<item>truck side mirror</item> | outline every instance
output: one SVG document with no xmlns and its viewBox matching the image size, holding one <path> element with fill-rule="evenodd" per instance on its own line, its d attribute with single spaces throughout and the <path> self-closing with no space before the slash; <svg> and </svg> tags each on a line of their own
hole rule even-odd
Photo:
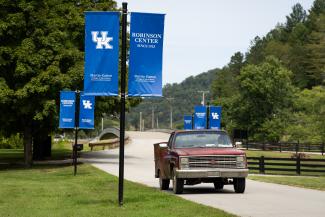
<svg viewBox="0 0 325 217">
<path fill-rule="evenodd" d="M 161 148 L 167 148 L 167 143 L 160 143 L 159 146 Z"/>
<path fill-rule="evenodd" d="M 242 146 L 242 142 L 238 141 L 236 142 L 235 143 L 235 147 L 238 148 Z"/>
</svg>

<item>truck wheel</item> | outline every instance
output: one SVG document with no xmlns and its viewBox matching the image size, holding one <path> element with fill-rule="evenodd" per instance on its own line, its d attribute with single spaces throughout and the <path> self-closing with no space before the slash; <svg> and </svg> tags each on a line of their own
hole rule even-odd
<svg viewBox="0 0 325 217">
<path fill-rule="evenodd" d="M 245 189 L 245 187 L 246 179 L 244 178 L 235 178 L 233 179 L 234 189 L 236 193 L 244 193 Z"/>
<path fill-rule="evenodd" d="M 173 192 L 176 194 L 181 194 L 183 192 L 184 184 L 184 180 L 182 179 L 176 178 L 176 175 L 174 170 L 173 175 Z"/>
<path fill-rule="evenodd" d="M 215 190 L 222 190 L 224 186 L 224 183 L 220 180 L 216 181 L 214 183 Z"/>
<path fill-rule="evenodd" d="M 168 179 L 163 179 L 160 170 L 159 173 L 159 180 L 160 190 L 168 190 L 169 188 L 170 180 Z"/>
</svg>

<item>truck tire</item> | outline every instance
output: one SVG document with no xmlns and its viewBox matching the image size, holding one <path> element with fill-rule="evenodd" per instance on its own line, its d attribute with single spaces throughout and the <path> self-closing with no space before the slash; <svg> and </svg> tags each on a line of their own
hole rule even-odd
<svg viewBox="0 0 325 217">
<path fill-rule="evenodd" d="M 160 190 L 167 190 L 169 189 L 170 181 L 169 179 L 163 179 L 160 170 L 159 173 L 159 180 Z"/>
<path fill-rule="evenodd" d="M 218 180 L 214 182 L 215 191 L 216 190 L 222 190 L 224 186 L 224 182 L 223 184 L 222 180 Z"/>
<path fill-rule="evenodd" d="M 236 193 L 244 193 L 245 190 L 246 180 L 245 178 L 235 178 L 233 179 L 234 189 Z"/>
<path fill-rule="evenodd" d="M 176 194 L 182 194 L 183 192 L 184 184 L 184 180 L 176 177 L 176 174 L 174 169 L 173 174 L 173 192 Z"/>
</svg>

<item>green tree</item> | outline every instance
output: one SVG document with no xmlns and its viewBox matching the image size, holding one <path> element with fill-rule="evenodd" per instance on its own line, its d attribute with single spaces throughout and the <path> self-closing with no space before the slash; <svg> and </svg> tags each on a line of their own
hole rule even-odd
<svg viewBox="0 0 325 217">
<path fill-rule="evenodd" d="M 38 1 L 34 0 L 30 1 L 19 0 L 15 1 L 1 0 L 0 5 L 0 103 L 1 112 L 0 117 L 1 124 L 0 128 L 3 133 L 9 134 L 18 132 L 22 134 L 24 139 L 25 161 L 26 165 L 32 165 L 32 137 L 36 135 L 47 135 L 57 126 L 57 114 L 59 91 L 65 89 L 82 89 L 83 65 L 84 18 L 83 12 L 87 10 L 116 10 L 116 2 L 109 0 L 105 0 L 95 3 L 89 0 L 77 1 L 54 0 Z M 117 103 L 113 100 L 109 100 L 107 111 L 113 111 Z"/>
<path fill-rule="evenodd" d="M 239 82 L 239 92 L 240 94 L 233 103 L 233 107 L 231 117 L 241 128 L 248 129 L 250 134 L 256 137 L 263 131 L 263 127 L 271 126 L 274 124 L 266 124 L 265 122 L 273 119 L 282 115 L 281 110 L 292 107 L 293 99 L 293 94 L 295 90 L 291 82 L 292 73 L 281 65 L 280 61 L 273 57 L 269 57 L 262 64 L 256 65 L 249 64 L 243 68 L 238 78 Z"/>
<path fill-rule="evenodd" d="M 306 141 L 311 142 L 325 142 L 325 88 L 322 86 L 317 86 L 310 89 L 305 89 L 298 93 L 296 100 L 294 104 L 294 112 L 291 118 L 291 123 L 287 129 L 287 134 L 290 135 L 289 139 L 294 140 Z"/>
<path fill-rule="evenodd" d="M 306 11 L 305 11 L 301 5 L 302 4 L 297 3 L 292 7 L 292 11 L 290 15 L 286 16 L 286 31 L 291 32 L 292 30 L 297 24 L 305 22 L 307 15 Z"/>
</svg>

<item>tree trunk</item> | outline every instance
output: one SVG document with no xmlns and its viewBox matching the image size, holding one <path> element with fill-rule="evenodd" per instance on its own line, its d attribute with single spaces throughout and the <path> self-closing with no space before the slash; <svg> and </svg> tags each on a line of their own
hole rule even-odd
<svg viewBox="0 0 325 217">
<path fill-rule="evenodd" d="M 32 131 L 31 127 L 27 125 L 24 130 L 24 162 L 26 167 L 31 167 L 32 165 Z"/>
</svg>

